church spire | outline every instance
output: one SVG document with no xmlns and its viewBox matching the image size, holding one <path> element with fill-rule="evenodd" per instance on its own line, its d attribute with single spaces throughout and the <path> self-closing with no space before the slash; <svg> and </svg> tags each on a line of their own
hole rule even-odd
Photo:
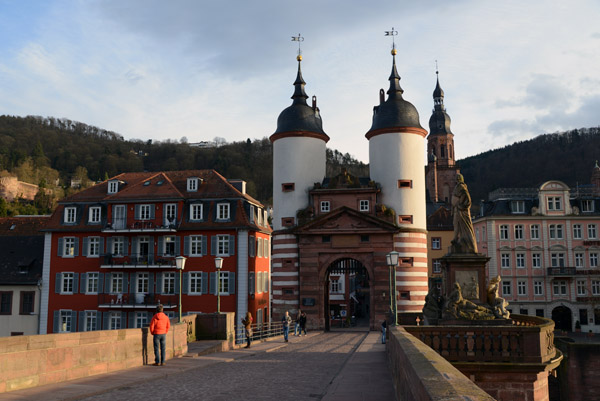
<svg viewBox="0 0 600 401">
<path fill-rule="evenodd" d="M 304 89 L 306 83 L 303 79 L 301 69 L 301 65 L 302 57 L 299 53 L 297 57 L 298 65 L 298 70 L 296 79 L 294 83 L 295 90 L 293 95 L 291 98 L 295 101 L 292 103 L 296 104 L 300 103 L 302 104 L 306 104 L 306 100 L 308 97 Z"/>
<path fill-rule="evenodd" d="M 435 89 L 433 93 L 434 105 L 434 110 L 438 110 L 443 111 L 445 110 L 445 107 L 443 103 L 444 95 L 444 93 L 439 83 L 439 71 L 437 67 L 437 59 L 436 62 L 436 85 Z"/>
</svg>

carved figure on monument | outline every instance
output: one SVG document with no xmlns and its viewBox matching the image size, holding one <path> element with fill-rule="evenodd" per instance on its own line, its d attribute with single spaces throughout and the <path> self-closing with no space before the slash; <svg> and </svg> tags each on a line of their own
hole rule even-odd
<svg viewBox="0 0 600 401">
<path fill-rule="evenodd" d="M 425 304 L 422 311 L 424 317 L 425 325 L 436 325 L 439 318 L 441 318 L 442 314 L 443 301 L 436 286 L 432 286 L 425 298 Z"/>
<path fill-rule="evenodd" d="M 465 298 L 470 299 L 479 299 L 479 287 L 474 276 L 471 276 L 471 280 L 470 282 L 465 284 Z"/>
<path fill-rule="evenodd" d="M 457 182 L 452 195 L 452 206 L 454 233 L 454 238 L 451 242 L 451 253 L 477 253 L 477 247 L 470 213 L 471 199 L 467 186 L 462 175 L 458 173 L 457 178 Z"/>
<path fill-rule="evenodd" d="M 501 318 L 508 319 L 510 316 L 510 312 L 508 312 L 506 308 L 509 304 L 505 299 L 498 296 L 499 289 L 501 278 L 499 275 L 490 280 L 487 290 L 487 300 L 489 304 L 492 308 L 494 314 L 497 318 Z"/>
<path fill-rule="evenodd" d="M 483 306 L 480 306 L 470 301 L 463 298 L 461 288 L 459 283 L 455 282 L 453 290 L 448 297 L 444 306 L 442 317 L 445 319 L 455 319 L 478 320 L 489 320 L 494 319 L 494 316 L 489 309 Z"/>
</svg>

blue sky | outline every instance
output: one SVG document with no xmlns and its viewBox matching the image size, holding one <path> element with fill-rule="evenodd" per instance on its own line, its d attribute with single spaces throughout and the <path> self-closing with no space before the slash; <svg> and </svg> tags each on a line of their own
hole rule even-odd
<svg viewBox="0 0 600 401">
<path fill-rule="evenodd" d="M 0 1 L 0 114 L 62 117 L 118 132 L 128 139 L 179 140 L 185 136 L 190 143 L 223 136 L 228 142 L 268 137 L 275 131 L 278 114 L 289 105 L 295 76 L 297 44 L 290 37 L 302 33 L 303 68 L 307 94 L 317 96 L 330 147 L 368 162 L 367 133 L 380 88 L 387 88 L 391 64 L 391 41 L 383 32 L 396 28 L 397 63 L 405 98 L 418 108 L 422 126 L 426 128 L 433 106 L 432 93 L 435 86 L 435 59 L 438 63 L 446 108 L 452 119 L 457 159 L 549 132 L 600 125 L 600 25 L 600 2 L 589 0 L 552 1 L 485 1 L 477 0 L 401 2 L 388 0 L 362 1 L 236 1 L 78 0 Z"/>
</svg>

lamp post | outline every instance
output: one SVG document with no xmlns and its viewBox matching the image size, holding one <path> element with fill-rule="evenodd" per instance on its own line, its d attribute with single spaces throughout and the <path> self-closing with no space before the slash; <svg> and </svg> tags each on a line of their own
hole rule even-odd
<svg viewBox="0 0 600 401">
<path fill-rule="evenodd" d="M 390 272 L 390 309 L 393 314 L 394 321 L 393 319 L 394 326 L 398 326 L 397 313 L 397 297 L 396 274 L 396 268 L 398 264 L 399 256 L 399 252 L 393 251 L 386 255 L 387 262 Z"/>
<path fill-rule="evenodd" d="M 215 266 L 217 273 L 216 285 L 217 299 L 217 313 L 220 314 L 220 294 L 221 290 L 220 279 L 221 278 L 220 273 L 223 263 L 223 258 L 219 257 L 218 257 L 214 259 L 215 265 Z"/>
<path fill-rule="evenodd" d="M 186 260 L 187 258 L 183 256 L 177 256 L 175 259 L 176 267 L 177 271 L 178 269 L 180 274 L 179 287 L 179 320 L 177 321 L 181 322 L 182 318 L 182 273 L 184 269 Z"/>
</svg>

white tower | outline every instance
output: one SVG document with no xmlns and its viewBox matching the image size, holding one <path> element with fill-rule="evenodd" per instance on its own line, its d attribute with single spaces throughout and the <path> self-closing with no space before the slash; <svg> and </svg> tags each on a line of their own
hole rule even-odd
<svg viewBox="0 0 600 401">
<path fill-rule="evenodd" d="M 393 63 L 387 100 L 384 100 L 384 91 L 380 90 L 380 104 L 374 107 L 373 123 L 366 136 L 369 141 L 370 178 L 381 185 L 382 193 L 380 203 L 396 212 L 396 222 L 402 230 L 394 238 L 394 249 L 399 252 L 402 262 L 396 276 L 396 284 L 398 292 L 398 312 L 421 311 L 428 289 L 427 262 L 426 206 L 425 197 L 426 192 L 424 172 L 425 158 L 425 138 L 428 132 L 421 127 L 417 110 L 412 104 L 402 98 L 403 91 L 399 83 L 400 77 L 397 72 L 395 60 L 396 49 L 392 49 Z"/>
<path fill-rule="evenodd" d="M 305 102 L 308 97 L 304 90 L 305 82 L 302 77 L 301 66 L 302 55 L 298 55 L 298 70 L 297 77 L 294 83 L 295 88 L 292 105 L 282 111 L 278 118 L 276 132 L 269 138 L 273 145 L 273 221 L 272 226 L 275 231 L 291 227 L 296 225 L 296 211 L 308 207 L 308 190 L 317 182 L 322 182 L 326 172 L 326 144 L 330 138 L 324 133 L 319 110 L 316 104 L 316 96 L 312 100 L 312 107 Z"/>
</svg>

